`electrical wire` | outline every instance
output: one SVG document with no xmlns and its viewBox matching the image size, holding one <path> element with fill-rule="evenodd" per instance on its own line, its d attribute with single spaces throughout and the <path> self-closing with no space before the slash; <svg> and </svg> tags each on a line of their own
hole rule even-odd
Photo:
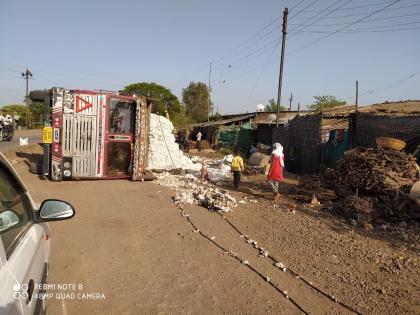
<svg viewBox="0 0 420 315">
<path fill-rule="evenodd" d="M 280 43 L 280 39 L 279 39 L 276 44 L 273 48 L 264 66 L 258 75 L 256 80 L 253 86 L 249 95 L 248 99 L 251 99 L 253 94 L 255 90 L 258 85 L 263 73 L 266 71 L 268 65 L 271 61 L 271 59 L 275 51 L 275 48 L 278 47 L 279 43 Z"/>
<path fill-rule="evenodd" d="M 309 5 L 304 8 L 300 10 L 295 14 L 293 16 L 293 13 L 290 17 L 290 18 L 294 18 L 298 15 L 303 12 L 308 8 L 312 6 L 318 2 L 320 0 L 314 0 L 314 1 L 309 4 Z"/>
<path fill-rule="evenodd" d="M 335 16 L 326 17 L 326 19 L 343 18 L 358 16 L 361 16 L 365 14 L 365 13 L 361 12 L 363 13 L 358 13 L 345 15 Z M 396 10 L 410 8 L 420 6 L 420 4 L 415 4 L 411 5 L 405 6 L 395 8 L 382 10 L 382 12 L 394 11 Z M 293 19 L 300 19 L 309 20 L 313 18 L 309 17 L 296 17 Z M 392 3 L 390 6 L 393 5 Z"/>
<path fill-rule="evenodd" d="M 304 22 L 297 27 L 297 30 L 294 30 L 290 31 L 291 36 L 295 35 L 301 31 L 305 30 L 308 27 L 313 25 L 321 20 L 334 12 L 340 8 L 341 8 L 351 2 L 353 0 L 349 0 L 342 4 L 340 6 L 333 10 L 328 11 L 327 9 L 333 7 L 334 6 L 343 1 L 344 0 L 338 0 L 331 5 L 327 7 L 328 8 L 323 12 L 327 12 L 326 14 L 320 17 L 310 24 L 304 24 L 307 22 Z M 314 18 L 323 13 L 322 11 L 313 16 L 313 18 Z M 304 28 L 299 28 L 302 27 Z"/>
<path fill-rule="evenodd" d="M 414 29 L 412 28 L 394 29 L 388 30 L 385 28 L 389 28 L 397 26 L 401 26 L 419 24 L 420 22 L 420 21 L 416 21 L 414 22 L 403 23 L 397 24 L 387 25 L 371 27 L 351 29 L 339 32 L 340 33 L 354 33 L 373 30 L 384 29 L 381 31 L 393 31 L 397 30 Z M 331 31 L 313 30 L 307 30 L 302 32 L 311 33 L 328 33 Z M 416 29 L 416 28 L 417 27 L 413 28 Z"/>
<path fill-rule="evenodd" d="M 308 47 L 337 33 L 344 30 L 349 27 L 359 23 L 364 20 L 374 15 L 379 13 L 396 4 L 402 0 L 397 0 L 387 5 L 382 8 L 371 13 L 370 13 L 362 18 L 343 27 L 339 29 L 317 39 L 308 43 L 308 44 L 302 46 L 294 50 L 288 55 L 293 54 Z"/>
<path fill-rule="evenodd" d="M 246 58 L 242 59 L 237 63 L 232 63 L 229 68 L 230 68 L 231 72 L 234 72 L 238 70 L 241 66 L 250 62 L 256 58 L 262 55 L 275 48 L 278 44 L 278 39 L 275 44 L 272 42 L 265 46 L 250 54 Z"/>
<path fill-rule="evenodd" d="M 372 89 L 362 93 L 359 93 L 359 96 L 363 96 L 370 95 L 386 91 L 396 87 L 406 82 L 419 75 L 420 75 L 420 71 L 416 71 L 418 72 L 415 72 L 385 87 Z M 342 98 L 347 100 L 352 99 L 355 97 L 353 96 Z"/>
<path fill-rule="evenodd" d="M 345 8 L 341 8 L 339 9 L 340 11 L 347 10 L 351 10 L 363 8 L 376 6 L 384 4 L 388 4 L 392 2 L 393 1 L 383 1 L 381 2 L 380 2 L 369 4 L 357 6 L 349 7 Z M 324 12 L 327 10 L 305 10 L 307 11 L 302 11 L 306 13 Z M 335 9 L 334 11 L 336 11 Z"/>
<path fill-rule="evenodd" d="M 281 27 L 282 26 L 278 25 L 267 33 L 262 36 L 264 37 L 261 37 L 254 41 L 249 43 L 243 47 L 247 47 L 256 43 L 260 41 L 268 36 Z M 270 43 L 265 45 L 261 47 L 255 51 L 247 54 L 245 57 L 246 60 L 248 58 L 257 52 L 262 51 L 260 50 L 266 48 L 269 46 L 271 47 L 274 42 L 275 41 L 271 41 Z M 241 51 L 233 55 L 228 58 L 228 61 L 237 56 L 243 55 L 245 51 Z M 225 68 L 227 66 L 230 68 L 236 63 L 232 62 L 228 62 L 228 65 L 224 64 Z"/>
<path fill-rule="evenodd" d="M 218 59 L 212 62 L 215 63 L 219 62 L 222 60 L 223 60 L 239 49 L 243 47 L 244 45 L 248 43 L 254 38 L 260 34 L 265 30 L 267 29 L 272 25 L 281 19 L 281 17 L 277 17 L 271 21 L 263 27 L 258 31 L 235 47 L 229 51 L 224 55 Z"/>
<path fill-rule="evenodd" d="M 398 16 L 394 16 L 379 18 L 366 20 L 359 23 L 367 23 L 384 20 L 401 18 L 402 17 L 416 16 L 420 15 L 420 13 L 414 13 L 412 14 L 402 15 Z M 349 23 L 347 22 L 343 22 L 345 23 L 338 23 L 322 24 L 314 25 L 314 27 L 323 27 L 336 26 L 345 25 Z M 302 25 L 300 24 L 288 23 L 288 25 L 293 26 Z"/>
<path fill-rule="evenodd" d="M 420 71 L 413 73 L 404 78 L 397 81 L 397 82 L 390 85 L 384 88 L 377 88 L 360 94 L 360 96 L 370 95 L 385 91 L 389 90 L 406 82 L 419 75 L 420 75 Z"/>
<path fill-rule="evenodd" d="M 297 4 L 292 7 L 291 7 L 290 11 L 294 10 L 295 8 L 299 6 L 299 5 L 305 1 L 307 0 L 301 0 L 301 1 L 297 3 Z"/>
</svg>

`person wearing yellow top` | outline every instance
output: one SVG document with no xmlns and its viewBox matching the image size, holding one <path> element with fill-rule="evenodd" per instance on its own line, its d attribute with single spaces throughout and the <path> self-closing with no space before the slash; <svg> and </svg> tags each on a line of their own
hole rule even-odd
<svg viewBox="0 0 420 315">
<path fill-rule="evenodd" d="M 234 183 L 235 188 L 239 188 L 240 181 L 241 175 L 241 171 L 245 170 L 244 169 L 244 165 L 242 157 L 239 154 L 238 150 L 236 148 L 233 154 L 233 157 L 231 165 L 231 169 L 233 173 Z"/>
</svg>

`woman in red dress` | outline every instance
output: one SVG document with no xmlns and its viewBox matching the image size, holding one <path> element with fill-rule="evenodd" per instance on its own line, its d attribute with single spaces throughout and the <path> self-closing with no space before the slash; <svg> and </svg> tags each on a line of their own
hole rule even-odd
<svg viewBox="0 0 420 315">
<path fill-rule="evenodd" d="M 274 149 L 271 155 L 271 162 L 269 171 L 268 176 L 268 180 L 273 190 L 274 196 L 274 201 L 277 202 L 280 196 L 279 193 L 279 182 L 284 179 L 283 174 L 284 163 L 284 159 L 283 148 L 280 143 L 274 143 Z"/>
</svg>

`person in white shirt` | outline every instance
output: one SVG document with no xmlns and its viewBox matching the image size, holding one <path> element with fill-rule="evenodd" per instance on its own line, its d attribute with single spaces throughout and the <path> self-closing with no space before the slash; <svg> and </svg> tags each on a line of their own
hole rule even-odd
<svg viewBox="0 0 420 315">
<path fill-rule="evenodd" d="M 201 142 L 202 134 L 200 131 L 196 134 L 197 146 L 198 151 L 201 151 Z"/>
<path fill-rule="evenodd" d="M 0 122 L 3 126 L 7 126 L 12 124 L 12 119 L 10 115 L 8 115 L 6 110 L 3 110 L 2 113 L 2 115 L 0 115 Z"/>
</svg>

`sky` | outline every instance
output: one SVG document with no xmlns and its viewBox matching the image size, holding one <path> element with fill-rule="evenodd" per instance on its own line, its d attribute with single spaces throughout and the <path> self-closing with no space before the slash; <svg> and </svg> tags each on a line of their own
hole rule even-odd
<svg viewBox="0 0 420 315">
<path fill-rule="evenodd" d="M 354 105 L 355 81 L 359 81 L 359 104 L 365 105 L 386 101 L 420 99 L 420 0 L 172 0 L 137 1 L 123 0 L 116 1 L 84 0 L 0 0 L 0 106 L 24 101 L 25 83 L 21 75 L 28 67 L 33 74 L 28 86 L 30 90 L 61 86 L 67 88 L 118 90 L 133 82 L 155 82 L 168 88 L 181 99 L 183 89 L 192 81 L 208 82 L 211 62 L 212 101 L 217 111 L 226 114 L 255 111 L 257 104 L 267 104 L 270 98 L 277 98 L 281 43 L 281 28 L 283 9 L 289 8 L 281 104 L 288 104 L 292 93 L 292 109 L 296 109 L 299 102 L 302 109 L 313 102 L 313 96 L 331 95 Z"/>
</svg>

